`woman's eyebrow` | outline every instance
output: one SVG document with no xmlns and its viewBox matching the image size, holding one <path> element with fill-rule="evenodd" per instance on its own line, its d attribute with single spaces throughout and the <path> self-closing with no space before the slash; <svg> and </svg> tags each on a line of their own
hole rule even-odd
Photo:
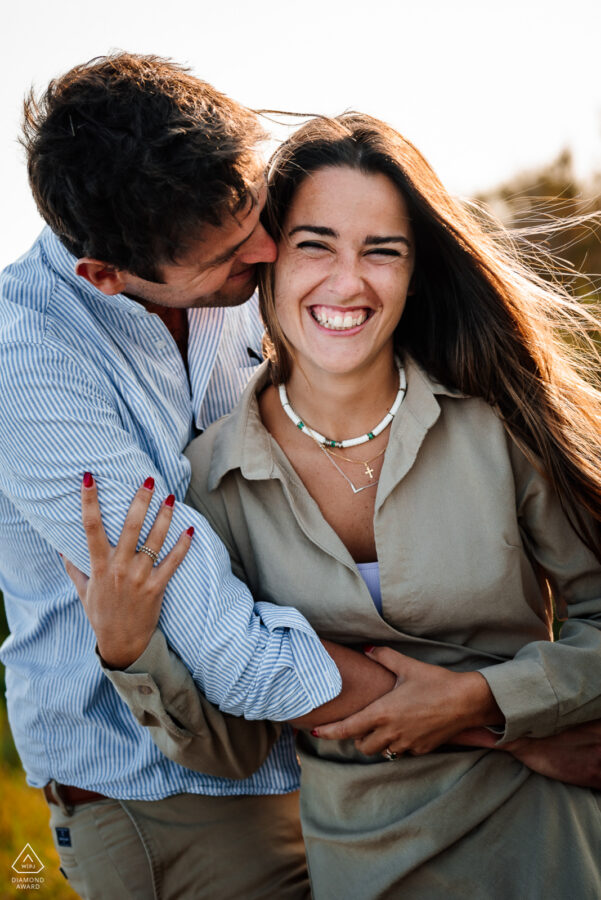
<svg viewBox="0 0 601 900">
<path fill-rule="evenodd" d="M 288 234 L 289 238 L 298 232 L 305 231 L 321 236 L 337 238 L 341 235 L 333 229 L 329 227 L 305 224 L 293 227 Z M 375 235 L 367 235 L 363 242 L 364 245 L 381 245 L 393 243 L 403 243 L 410 249 L 411 243 L 409 239 L 402 235 L 381 236 Z"/>
<path fill-rule="evenodd" d="M 407 237 L 401 235 L 393 236 L 384 236 L 368 235 L 364 241 L 364 245 L 380 245 L 392 243 L 404 243 L 407 247 L 411 247 L 411 243 Z"/>
<path fill-rule="evenodd" d="M 288 238 L 300 231 L 307 231 L 322 236 L 327 236 L 336 238 L 339 237 L 339 233 L 329 227 L 310 225 L 299 225 L 294 227 L 288 234 Z"/>
</svg>

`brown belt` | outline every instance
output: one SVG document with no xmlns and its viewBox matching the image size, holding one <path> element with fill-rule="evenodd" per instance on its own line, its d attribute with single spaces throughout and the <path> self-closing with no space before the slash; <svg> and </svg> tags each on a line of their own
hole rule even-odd
<svg viewBox="0 0 601 900">
<path fill-rule="evenodd" d="M 63 805 L 67 807 L 73 807 L 85 803 L 108 799 L 106 796 L 96 792 L 72 786 L 64 785 L 52 781 L 44 786 L 43 791 L 45 797 L 48 802 L 55 805 Z"/>
</svg>

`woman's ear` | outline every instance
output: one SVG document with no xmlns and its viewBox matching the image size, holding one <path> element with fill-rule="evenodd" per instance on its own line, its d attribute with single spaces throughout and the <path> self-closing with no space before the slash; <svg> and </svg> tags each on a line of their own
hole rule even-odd
<svg viewBox="0 0 601 900">
<path fill-rule="evenodd" d="M 113 295 L 122 293 L 125 287 L 125 272 L 119 270 L 108 264 L 101 261 L 89 258 L 82 258 L 77 261 L 75 269 L 76 274 L 86 280 L 103 293 L 107 295 Z"/>
</svg>

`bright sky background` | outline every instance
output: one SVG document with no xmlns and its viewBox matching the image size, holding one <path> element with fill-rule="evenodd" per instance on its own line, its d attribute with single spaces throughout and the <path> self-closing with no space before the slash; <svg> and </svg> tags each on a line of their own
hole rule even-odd
<svg viewBox="0 0 601 900">
<path fill-rule="evenodd" d="M 552 160 L 565 145 L 573 149 L 579 175 L 601 170 L 601 0 L 411 0 L 255 0 L 98 0 L 93 4 L 76 0 L 10 0 L 2 14 L 3 47 L 0 56 L 0 160 L 2 208 L 0 268 L 29 247 L 42 225 L 28 191 L 22 152 L 16 143 L 22 97 L 32 83 L 40 88 L 73 65 L 116 48 L 165 55 L 190 66 L 196 74 L 250 107 L 277 108 L 332 114 L 351 108 L 369 112 L 391 123 L 422 150 L 451 191 L 465 196 L 495 185 L 516 172 Z"/>
</svg>

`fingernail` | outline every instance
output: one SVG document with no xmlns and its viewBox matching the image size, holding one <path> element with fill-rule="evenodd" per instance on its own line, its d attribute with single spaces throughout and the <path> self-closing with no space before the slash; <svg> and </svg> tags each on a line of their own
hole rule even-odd
<svg viewBox="0 0 601 900">
<path fill-rule="evenodd" d="M 175 500 L 175 495 L 171 494 L 164 500 L 164 505 L 168 507 L 173 507 Z"/>
<path fill-rule="evenodd" d="M 93 477 L 90 472 L 84 472 L 83 479 L 83 487 L 88 488 L 93 487 L 94 481 Z"/>
<path fill-rule="evenodd" d="M 144 482 L 143 487 L 147 489 L 148 490 L 152 491 L 154 488 L 155 483 L 154 478 L 150 477 L 148 477 Z"/>
<path fill-rule="evenodd" d="M 192 537 L 194 534 L 194 528 L 195 527 L 191 526 L 186 530 L 186 534 L 190 537 Z"/>
<path fill-rule="evenodd" d="M 311 733 L 311 735 L 315 737 L 319 737 L 319 733 L 317 729 L 312 729 L 310 733 Z"/>
<path fill-rule="evenodd" d="M 369 654 L 375 650 L 375 645 L 367 644 L 363 646 L 363 651 L 365 654 Z"/>
<path fill-rule="evenodd" d="M 63 557 L 63 554 L 58 551 L 58 554 L 62 560 Z"/>
</svg>

